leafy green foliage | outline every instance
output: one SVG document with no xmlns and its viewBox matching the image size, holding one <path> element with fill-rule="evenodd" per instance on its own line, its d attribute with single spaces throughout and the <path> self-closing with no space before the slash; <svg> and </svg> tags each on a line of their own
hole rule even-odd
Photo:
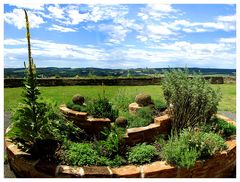
<svg viewBox="0 0 240 182">
<path fill-rule="evenodd" d="M 154 109 L 160 111 L 162 111 L 166 109 L 167 107 L 166 103 L 161 100 L 154 100 Z"/>
<path fill-rule="evenodd" d="M 212 124 L 216 124 L 215 125 L 217 131 L 222 131 L 224 136 L 229 137 L 227 136 L 235 135 L 236 133 L 236 126 L 232 125 L 233 124 L 228 123 L 225 121 L 221 119 L 215 117 L 214 119 L 213 117 Z"/>
<path fill-rule="evenodd" d="M 200 153 L 199 158 L 203 158 L 208 157 L 212 155 L 217 152 L 227 148 L 227 147 L 223 138 L 217 134 L 212 132 L 207 133 L 203 132 L 194 132 L 194 134 L 190 133 L 186 133 L 188 135 L 189 135 L 189 139 L 191 136 L 191 138 L 189 141 L 189 145 L 197 149 Z M 186 134 L 184 133 L 182 135 Z"/>
<path fill-rule="evenodd" d="M 117 127 L 118 126 L 113 126 L 109 129 L 110 128 L 105 128 L 105 130 L 100 133 L 103 135 L 104 140 L 97 141 L 96 139 L 95 144 L 95 149 L 98 151 L 99 155 L 112 158 L 117 154 L 120 153 L 121 146 L 120 145 L 120 141 L 125 133 L 125 128 Z"/>
<path fill-rule="evenodd" d="M 170 114 L 172 121 L 172 128 L 178 131 L 182 129 L 182 128 L 193 127 L 198 123 L 205 122 L 209 120 L 213 114 L 217 112 L 217 107 L 220 99 L 220 95 L 218 91 L 217 93 L 204 78 L 196 74 L 190 79 L 189 76 L 188 70 L 185 69 L 184 71 L 178 70 L 174 70 L 169 72 L 165 72 L 165 76 L 163 82 L 163 88 L 164 94 L 167 104 L 170 109 Z"/>
<path fill-rule="evenodd" d="M 96 150 L 94 150 L 92 144 L 88 143 L 73 143 L 73 142 L 67 146 L 67 150 L 65 150 L 65 153 L 62 157 L 65 163 L 69 165 L 79 166 L 88 165 L 94 165 L 97 163 L 98 157 Z"/>
<path fill-rule="evenodd" d="M 132 114 L 128 113 L 129 112 L 123 114 L 126 119 L 127 119 L 128 123 L 128 128 L 141 127 L 143 127 L 149 125 L 153 120 L 153 112 L 151 108 L 147 107 L 143 107 L 143 108 L 137 110 L 136 114 Z"/>
<path fill-rule="evenodd" d="M 184 167 L 188 168 L 194 166 L 195 163 L 199 155 L 197 150 L 194 148 L 189 147 L 188 142 L 189 138 L 185 138 L 172 133 L 168 141 L 165 145 L 163 145 L 160 155 L 162 159 L 168 161 L 166 162 L 172 163 L 180 167 Z"/>
<path fill-rule="evenodd" d="M 66 106 L 71 109 L 77 111 L 86 112 L 87 110 L 86 106 L 84 105 L 75 104 L 71 101 L 67 103 Z"/>
<path fill-rule="evenodd" d="M 131 148 L 128 154 L 128 161 L 129 163 L 142 164 L 151 162 L 156 156 L 157 158 L 157 151 L 155 147 L 151 145 L 147 145 L 146 143 L 141 143 L 143 144 L 139 144 Z"/>
<path fill-rule="evenodd" d="M 181 167 L 185 167 L 188 168 L 194 166 L 195 163 L 197 159 L 202 158 L 213 155 L 215 153 L 224 149 L 226 149 L 223 138 L 216 134 L 211 132 L 208 133 L 200 131 L 186 130 L 185 128 L 178 136 L 177 132 L 172 132 L 170 137 L 168 141 L 167 142 L 163 144 L 162 149 L 160 154 L 161 158 L 169 162 Z"/>
<path fill-rule="evenodd" d="M 55 140 L 62 141 L 66 138 L 77 135 L 77 133 L 81 131 L 71 122 L 66 121 L 62 115 L 58 112 L 56 103 L 45 100 L 39 102 L 36 109 L 36 113 L 38 113 L 37 118 L 37 122 L 33 123 L 30 113 L 31 113 L 31 109 L 27 106 L 23 104 L 18 107 L 13 114 L 12 121 L 11 130 L 5 135 L 13 139 L 19 139 L 26 142 L 32 142 L 33 144 L 38 140 L 43 140 L 50 139 Z"/>
<path fill-rule="evenodd" d="M 215 117 L 213 117 L 209 122 L 201 124 L 197 127 L 202 131 L 207 132 L 212 132 L 217 133 L 225 138 L 230 137 L 228 136 L 236 135 L 236 126 L 233 125 L 219 118 Z"/>
<path fill-rule="evenodd" d="M 88 103 L 87 105 L 87 109 L 88 113 L 89 113 L 93 116 L 99 118 L 108 118 L 113 121 L 118 117 L 118 111 L 117 109 L 113 109 L 113 107 L 111 103 L 109 101 L 105 96 L 99 96 L 98 99 L 93 100 Z"/>
</svg>

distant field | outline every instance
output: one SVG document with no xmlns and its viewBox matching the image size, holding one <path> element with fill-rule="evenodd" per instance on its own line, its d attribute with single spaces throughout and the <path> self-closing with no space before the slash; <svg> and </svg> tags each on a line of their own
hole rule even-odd
<svg viewBox="0 0 240 182">
<path fill-rule="evenodd" d="M 103 88 L 104 88 L 106 96 L 110 98 L 114 103 L 114 98 L 118 97 L 119 92 L 124 92 L 128 95 L 132 97 L 141 92 L 147 93 L 151 95 L 153 99 L 157 99 L 159 100 L 163 99 L 163 95 L 161 86 L 105 86 L 104 87 L 100 86 L 69 86 L 47 87 L 39 87 L 43 97 L 55 100 L 58 104 L 65 103 L 71 100 L 72 96 L 77 93 L 79 93 L 87 97 L 92 98 L 96 97 L 103 92 Z M 236 84 L 221 84 L 217 85 L 212 85 L 215 89 L 220 88 L 222 95 L 222 99 L 219 106 L 219 110 L 224 111 L 229 111 L 236 112 Z M 4 110 L 9 112 L 12 108 L 16 108 L 21 99 L 22 88 L 4 88 Z"/>
</svg>

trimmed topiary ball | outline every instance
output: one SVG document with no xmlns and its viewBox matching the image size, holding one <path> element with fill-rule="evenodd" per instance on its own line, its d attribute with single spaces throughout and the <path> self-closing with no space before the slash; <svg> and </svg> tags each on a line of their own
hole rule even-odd
<svg viewBox="0 0 240 182">
<path fill-rule="evenodd" d="M 141 107 L 152 105 L 153 105 L 153 102 L 150 95 L 141 93 L 139 94 L 135 97 L 135 102 Z"/>
<path fill-rule="evenodd" d="M 115 121 L 116 126 L 117 126 L 125 128 L 127 127 L 128 123 L 127 119 L 124 117 L 120 117 L 122 116 L 118 117 Z"/>
<path fill-rule="evenodd" d="M 84 105 L 82 104 L 85 102 L 85 98 L 79 94 L 77 94 L 73 96 L 72 100 L 74 104 Z"/>
</svg>

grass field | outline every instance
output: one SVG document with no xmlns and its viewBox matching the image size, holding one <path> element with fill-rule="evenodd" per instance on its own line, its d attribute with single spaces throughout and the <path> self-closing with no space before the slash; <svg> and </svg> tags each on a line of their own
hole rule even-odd
<svg viewBox="0 0 240 182">
<path fill-rule="evenodd" d="M 110 98 L 113 103 L 117 97 L 121 97 L 124 93 L 132 98 L 137 94 L 141 92 L 150 94 L 153 99 L 161 100 L 163 99 L 163 95 L 162 91 L 161 86 L 103 86 L 105 87 L 99 86 L 60 86 L 56 87 L 39 87 L 42 94 L 42 97 L 51 99 L 56 101 L 59 105 L 66 102 L 70 101 L 74 94 L 78 93 L 86 97 L 92 98 L 96 98 L 98 95 L 103 93 L 103 90 L 105 90 L 105 95 Z M 219 111 L 229 111 L 236 112 L 236 84 L 220 84 L 218 85 L 212 85 L 215 89 L 219 88 L 222 94 L 222 99 L 219 106 Z M 22 88 L 4 88 L 4 110 L 9 112 L 12 108 L 16 108 L 21 99 Z"/>
</svg>

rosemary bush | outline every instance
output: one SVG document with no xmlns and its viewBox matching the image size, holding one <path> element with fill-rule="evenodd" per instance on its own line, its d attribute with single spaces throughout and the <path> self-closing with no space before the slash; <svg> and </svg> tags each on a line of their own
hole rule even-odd
<svg viewBox="0 0 240 182">
<path fill-rule="evenodd" d="M 184 71 L 180 70 L 176 70 L 165 72 L 163 82 L 163 86 L 164 96 L 167 102 L 167 104 L 170 109 L 170 114 L 172 121 L 172 128 L 178 131 L 184 128 L 189 127 L 193 128 L 196 124 L 204 122 L 210 120 L 211 116 L 217 112 L 217 107 L 221 97 L 219 91 L 215 91 L 210 85 L 208 81 L 205 80 L 202 76 L 195 74 L 193 77 L 189 78 L 190 76 L 188 71 L 186 68 Z"/>
</svg>

